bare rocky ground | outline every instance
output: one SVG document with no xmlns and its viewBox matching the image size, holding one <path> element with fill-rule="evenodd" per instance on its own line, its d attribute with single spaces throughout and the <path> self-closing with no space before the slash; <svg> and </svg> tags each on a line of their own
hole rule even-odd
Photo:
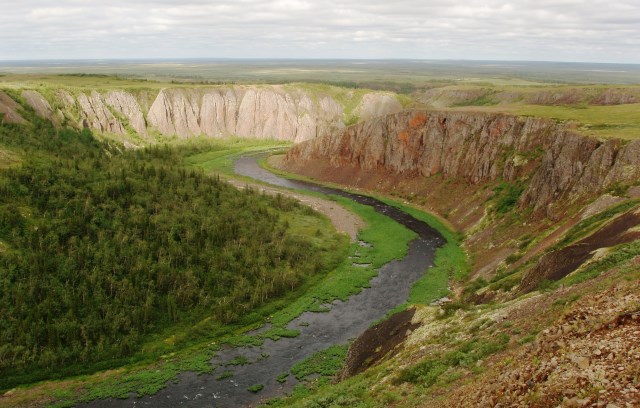
<svg viewBox="0 0 640 408">
<path fill-rule="evenodd" d="M 517 305 L 503 318 L 507 320 L 520 319 L 542 320 L 549 306 L 563 296 L 588 292 L 549 326 L 538 334 L 534 342 L 497 357 L 489 365 L 490 369 L 476 380 L 455 390 L 444 399 L 450 401 L 459 397 L 463 407 L 608 407 L 640 407 L 640 282 L 622 280 L 601 291 L 592 293 L 594 282 L 569 290 L 560 290 L 541 299 L 534 298 Z M 640 259 L 635 259 L 635 264 L 640 266 Z M 608 275 L 615 275 L 615 270 Z"/>
<path fill-rule="evenodd" d="M 406 396 L 387 406 L 394 407 L 414 406 L 421 407 L 495 407 L 585 407 L 628 408 L 640 406 L 640 281 L 638 277 L 640 255 L 624 267 L 611 269 L 594 279 L 574 286 L 541 293 L 537 292 L 500 305 L 458 311 L 450 318 L 439 318 L 443 311 L 440 306 L 418 306 L 410 322 L 412 326 L 401 343 L 395 342 L 384 357 L 387 375 L 370 384 L 371 393 L 391 393 Z M 491 339 L 506 334 L 510 339 L 506 349 L 477 362 L 474 366 L 449 368 L 451 381 L 440 381 L 430 387 L 407 383 L 398 384 L 394 382 L 400 372 L 425 359 L 436 357 L 455 349 L 455 345 L 477 338 Z M 370 355 L 358 353 L 359 361 L 375 358 L 376 351 L 371 350 Z M 384 330 L 384 325 L 380 325 L 368 331 Z"/>
</svg>

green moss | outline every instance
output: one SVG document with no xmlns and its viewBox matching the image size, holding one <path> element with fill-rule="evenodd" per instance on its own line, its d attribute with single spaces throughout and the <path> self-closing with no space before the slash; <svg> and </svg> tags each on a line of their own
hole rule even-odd
<svg viewBox="0 0 640 408">
<path fill-rule="evenodd" d="M 264 385 L 260 384 L 256 384 L 247 388 L 247 391 L 254 393 L 257 393 L 263 389 L 264 389 Z"/>
<path fill-rule="evenodd" d="M 606 210 L 585 219 L 574 226 L 566 233 L 562 240 L 557 243 L 551 250 L 559 249 L 564 247 L 585 237 L 600 227 L 615 216 L 628 211 L 640 205 L 640 200 L 629 200 L 608 208 Z"/>
<path fill-rule="evenodd" d="M 497 214 L 505 214 L 515 207 L 519 198 L 526 187 L 521 183 L 514 183 L 500 182 L 493 190 L 495 195 L 491 198 L 495 201 L 494 210 Z"/>
<path fill-rule="evenodd" d="M 480 339 L 474 340 L 461 344 L 456 350 L 431 358 L 424 360 L 410 368 L 402 370 L 398 375 L 394 381 L 397 385 L 406 382 L 420 384 L 424 387 L 428 387 L 436 383 L 443 374 L 452 368 L 457 367 L 471 367 L 479 360 L 506 348 L 509 341 L 509 336 L 505 334 L 501 334 L 495 339 Z"/>
<path fill-rule="evenodd" d="M 330 377 L 336 374 L 343 366 L 348 347 L 345 345 L 335 345 L 317 353 L 310 357 L 296 364 L 292 367 L 291 372 L 296 378 L 297 380 L 301 381 L 314 374 L 326 377 Z"/>
</svg>

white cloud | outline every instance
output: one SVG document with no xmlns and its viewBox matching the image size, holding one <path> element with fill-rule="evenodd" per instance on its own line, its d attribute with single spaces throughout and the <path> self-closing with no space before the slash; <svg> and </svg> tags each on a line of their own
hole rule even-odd
<svg viewBox="0 0 640 408">
<path fill-rule="evenodd" d="M 103 1 L 58 0 L 54 3 L 42 0 L 0 1 L 0 59 L 95 58 L 269 57 L 280 58 L 424 58 L 558 60 L 640 63 L 640 2 L 633 0 L 604 1 L 564 0 L 471 0 L 461 3 L 439 0 L 367 0 L 337 1 L 285 0 L 263 1 L 254 0 L 218 1 L 192 0 L 112 0 L 105 6 Z"/>
</svg>

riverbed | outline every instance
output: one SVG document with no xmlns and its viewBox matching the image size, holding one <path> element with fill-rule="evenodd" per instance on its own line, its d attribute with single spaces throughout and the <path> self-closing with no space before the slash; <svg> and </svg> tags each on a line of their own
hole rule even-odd
<svg viewBox="0 0 640 408">
<path fill-rule="evenodd" d="M 406 257 L 390 262 L 380 268 L 376 277 L 371 280 L 369 287 L 345 301 L 335 301 L 327 306 L 328 311 L 321 313 L 306 312 L 289 323 L 288 328 L 298 330 L 300 335 L 293 338 L 282 338 L 277 341 L 266 339 L 261 347 L 224 348 L 210 362 L 216 367 L 211 374 L 199 375 L 188 372 L 179 375 L 177 381 L 169 383 L 164 389 L 152 396 L 124 400 L 112 399 L 95 401 L 82 406 L 95 407 L 173 407 L 177 405 L 188 407 L 214 407 L 229 408 L 254 406 L 267 399 L 282 395 L 291 390 L 297 382 L 291 374 L 283 384 L 276 380 L 279 375 L 288 372 L 294 364 L 332 345 L 345 344 L 357 337 L 372 324 L 382 318 L 393 308 L 406 302 L 411 287 L 425 272 L 432 265 L 436 249 L 444 244 L 444 240 L 438 232 L 425 223 L 398 209 L 371 197 L 322 186 L 308 182 L 282 178 L 260 167 L 256 157 L 241 157 L 234 162 L 234 170 L 238 174 L 277 186 L 302 191 L 309 191 L 345 197 L 361 204 L 372 206 L 376 211 L 389 217 L 417 233 L 418 237 L 410 242 Z M 258 393 L 249 392 L 246 388 L 256 384 L 261 384 L 265 387 Z M 243 365 L 226 365 L 233 360 L 240 358 L 249 362 Z M 225 372 L 233 373 L 228 378 L 218 379 Z"/>
</svg>

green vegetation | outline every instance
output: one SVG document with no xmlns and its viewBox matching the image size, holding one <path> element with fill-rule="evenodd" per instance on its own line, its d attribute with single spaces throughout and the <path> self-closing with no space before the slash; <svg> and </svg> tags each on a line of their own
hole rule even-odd
<svg viewBox="0 0 640 408">
<path fill-rule="evenodd" d="M 278 376 L 276 379 L 279 383 L 285 383 L 290 374 L 287 372 L 288 373 L 283 373 L 279 375 Z"/>
<path fill-rule="evenodd" d="M 347 345 L 334 345 L 313 355 L 306 359 L 294 365 L 291 370 L 296 379 L 303 382 L 303 384 L 298 384 L 291 395 L 287 397 L 277 398 L 269 401 L 267 405 L 277 407 L 289 407 L 295 401 L 299 399 L 303 399 L 311 394 L 312 391 L 323 389 L 322 387 L 331 384 L 331 380 L 340 370 L 343 367 L 348 349 Z M 289 373 L 284 373 L 277 377 L 278 382 L 284 383 L 289 375 Z"/>
<path fill-rule="evenodd" d="M 191 326 L 188 341 L 210 336 L 211 325 L 233 322 L 275 298 L 303 285 L 306 279 L 332 268 L 343 254 L 344 238 L 328 231 L 328 221 L 290 198 L 264 196 L 250 189 L 240 191 L 195 169 L 185 170 L 181 151 L 163 146 L 123 152 L 117 147 L 96 141 L 88 131 L 60 130 L 31 114 L 29 126 L 1 125 L 0 143 L 23 156 L 22 166 L 13 166 L 0 172 L 0 239 L 4 248 L 0 255 L 0 314 L 11 317 L 0 322 L 0 389 L 41 379 L 94 371 L 152 357 L 179 344 L 161 334 L 176 326 Z M 305 231 L 311 227 L 321 235 L 308 236 Z"/>
<path fill-rule="evenodd" d="M 345 246 L 346 237 L 341 236 L 339 249 L 328 254 L 332 260 L 345 259 L 342 263 L 325 275 L 315 274 L 300 282 L 297 289 L 275 298 L 241 317 L 238 321 L 225 324 L 208 316 L 199 320 L 178 322 L 165 330 L 151 335 L 143 346 L 145 360 L 127 360 L 118 363 L 138 361 L 138 363 L 125 365 L 126 375 L 116 371 L 100 375 L 81 377 L 71 381 L 72 387 L 89 390 L 64 400 L 71 404 L 75 401 L 86 400 L 96 397 L 120 396 L 130 393 L 141 395 L 156 392 L 181 371 L 188 370 L 198 372 L 210 371 L 212 367 L 208 363 L 220 343 L 234 346 L 247 345 L 260 345 L 264 338 L 277 338 L 297 335 L 298 331 L 285 329 L 286 324 L 301 313 L 310 310 L 322 311 L 322 304 L 338 299 L 345 299 L 364 288 L 376 273 L 376 268 L 394 259 L 404 256 L 409 241 L 414 238 L 415 234 L 367 206 L 360 205 L 343 198 L 335 198 L 339 203 L 348 207 L 366 221 L 367 225 L 360 233 L 360 238 L 373 246 L 365 248 L 353 243 L 347 250 L 350 256 L 359 255 L 362 262 L 373 264 L 368 268 L 352 267 L 352 260 L 346 259 Z M 323 224 L 307 223 L 311 218 L 304 216 L 287 217 L 286 212 L 282 214 L 283 222 L 288 223 L 293 235 L 303 234 L 315 244 L 316 233 Z M 198 144 L 167 150 L 178 156 L 174 159 L 179 163 L 203 152 L 204 146 Z M 242 334 L 256 328 L 265 321 L 269 321 L 273 327 L 265 333 L 252 336 Z M 51 397 L 50 391 L 37 387 L 28 391 L 29 395 L 45 399 Z M 253 197 L 254 192 L 239 192 Z M 246 150 L 252 150 L 251 143 L 247 143 Z M 287 201 L 282 198 L 272 197 L 274 201 L 280 200 Z M 212 165 L 211 170 L 217 171 L 216 167 Z M 166 353 L 158 360 L 160 353 Z M 176 163 L 176 169 L 182 168 Z"/>
<path fill-rule="evenodd" d="M 225 371 L 216 377 L 216 380 L 221 381 L 228 378 L 232 378 L 234 375 L 232 371 Z"/>
<path fill-rule="evenodd" d="M 493 189 L 494 195 L 492 198 L 495 202 L 494 210 L 498 214 L 505 214 L 511 210 L 516 205 L 518 200 L 525 188 L 525 186 L 520 183 L 513 183 L 501 182 Z"/>
<path fill-rule="evenodd" d="M 552 283 L 554 288 L 562 284 L 569 286 L 580 283 L 598 276 L 603 272 L 613 268 L 622 266 L 639 255 L 640 255 L 640 241 L 637 240 L 630 243 L 620 245 L 614 248 L 610 254 L 581 268 L 557 282 Z"/>
<path fill-rule="evenodd" d="M 240 156 L 260 152 L 278 150 L 291 146 L 291 142 L 278 142 L 267 140 L 251 140 L 239 139 L 230 139 L 223 142 L 217 141 L 200 141 L 191 145 L 189 154 L 185 157 L 184 161 L 188 166 L 202 169 L 206 171 L 219 173 L 229 175 L 233 175 L 233 161 Z"/>
<path fill-rule="evenodd" d="M 346 345 L 335 345 L 319 352 L 308 358 L 296 364 L 292 367 L 291 372 L 297 380 L 301 381 L 314 374 L 317 374 L 323 377 L 332 377 L 342 368 L 348 348 Z"/>
<path fill-rule="evenodd" d="M 13 166 L 20 162 L 20 160 L 18 156 L 12 152 L 8 150 L 5 150 L 0 148 L 0 170 L 3 169 Z"/>
<path fill-rule="evenodd" d="M 447 295 L 449 291 L 449 279 L 461 281 L 467 280 L 470 270 L 467 256 L 461 246 L 461 237 L 452 231 L 442 220 L 435 216 L 407 205 L 402 204 L 394 200 L 379 196 L 374 197 L 385 203 L 396 207 L 422 221 L 438 231 L 446 241 L 444 245 L 436 250 L 434 264 L 414 285 L 411 289 L 408 301 L 409 304 L 428 304 Z M 269 166 L 266 160 L 260 163 L 272 172 L 296 179 L 306 180 L 305 177 L 287 173 Z M 342 201 L 338 198 L 334 198 L 353 210 L 349 200 Z M 400 310 L 407 305 L 401 305 L 389 313 Z"/>
<path fill-rule="evenodd" d="M 496 339 L 476 339 L 465 343 L 461 345 L 454 351 L 449 352 L 441 356 L 438 356 L 424 360 L 412 367 L 401 371 L 395 381 L 396 385 L 404 382 L 419 383 L 423 386 L 428 387 L 439 381 L 446 372 L 457 367 L 471 367 L 479 360 L 487 356 L 497 352 L 505 348 L 509 341 L 509 336 L 503 333 Z"/>
<path fill-rule="evenodd" d="M 434 228 L 442 235 L 446 242 L 443 246 L 437 249 L 433 266 L 417 281 L 411 289 L 408 301 L 411 304 L 428 304 L 447 295 L 449 291 L 449 279 L 464 281 L 468 276 L 470 269 L 466 255 L 460 244 L 460 237 L 456 234 L 439 219 L 433 215 L 396 202 L 392 200 L 381 199 L 386 203 L 397 207 Z"/>
<path fill-rule="evenodd" d="M 246 357 L 242 356 L 236 356 L 225 365 L 228 366 L 241 366 L 245 365 L 249 363 L 249 361 Z"/>
<path fill-rule="evenodd" d="M 546 117 L 561 120 L 567 120 L 579 122 L 582 126 L 579 132 L 589 135 L 599 137 L 612 137 L 626 139 L 635 139 L 640 137 L 640 104 L 624 104 L 626 105 L 603 106 L 552 106 L 530 105 L 517 106 L 512 111 L 519 115 Z"/>
<path fill-rule="evenodd" d="M 557 243 L 554 247 L 554 249 L 559 249 L 577 241 L 585 237 L 596 230 L 615 216 L 623 213 L 639 205 L 640 205 L 640 200 L 629 200 L 613 206 L 601 212 L 583 220 L 571 228 L 565 235 L 562 240 Z"/>
<path fill-rule="evenodd" d="M 247 388 L 247 391 L 255 393 L 257 393 L 263 389 L 264 387 L 264 385 L 260 384 L 256 384 Z"/>
<path fill-rule="evenodd" d="M 487 94 L 484 94 L 476 98 L 469 101 L 466 101 L 454 104 L 453 107 L 472 106 L 488 106 L 495 105 L 499 102 L 492 98 L 491 92 Z"/>
</svg>

